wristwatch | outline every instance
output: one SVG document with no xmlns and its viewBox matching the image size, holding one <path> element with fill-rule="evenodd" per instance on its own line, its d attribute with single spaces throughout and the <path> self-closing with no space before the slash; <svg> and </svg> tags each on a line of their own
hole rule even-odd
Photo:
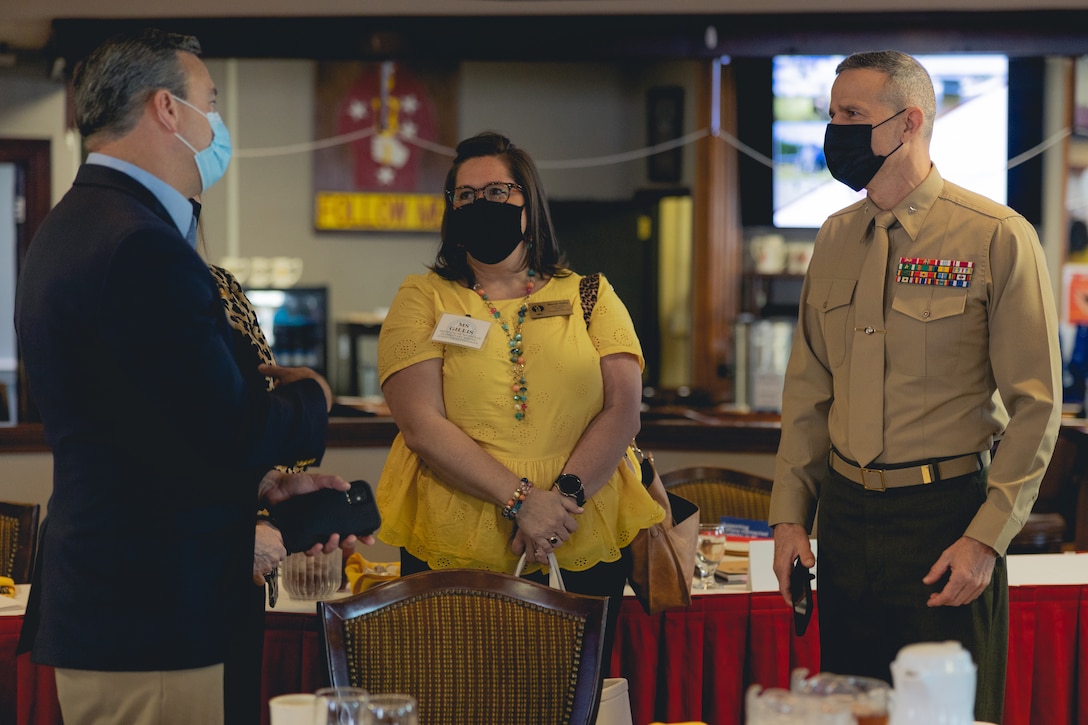
<svg viewBox="0 0 1088 725">
<path fill-rule="evenodd" d="M 561 494 L 576 501 L 577 505 L 581 507 L 585 505 L 585 491 L 581 480 L 578 476 L 571 474 L 561 474 L 556 480 L 554 484 Z"/>
</svg>

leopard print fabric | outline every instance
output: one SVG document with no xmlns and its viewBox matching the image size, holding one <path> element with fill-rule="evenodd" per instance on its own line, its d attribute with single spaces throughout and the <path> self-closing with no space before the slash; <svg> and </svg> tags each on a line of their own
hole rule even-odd
<svg viewBox="0 0 1088 725">
<path fill-rule="evenodd" d="M 264 334 L 260 327 L 256 313 L 236 278 L 227 270 L 214 265 L 209 265 L 209 269 L 217 285 L 228 324 L 248 341 L 257 360 L 267 364 L 275 364 L 275 360 Z M 277 470 L 288 473 L 305 471 L 307 466 L 275 466 Z M 275 386 L 275 380 L 270 377 L 265 377 L 267 390 L 271 391 Z"/>
<path fill-rule="evenodd" d="M 587 328 L 598 297 L 599 287 L 599 273 L 593 273 L 582 278 L 579 284 L 579 288 L 584 320 Z"/>
<path fill-rule="evenodd" d="M 217 284 L 220 296 L 229 325 L 248 339 L 257 357 L 266 364 L 275 364 L 273 355 L 263 332 L 260 328 L 256 313 L 236 278 L 228 270 L 212 265 L 208 266 Z M 266 378 L 268 390 L 272 390 L 276 382 L 270 377 Z"/>
</svg>

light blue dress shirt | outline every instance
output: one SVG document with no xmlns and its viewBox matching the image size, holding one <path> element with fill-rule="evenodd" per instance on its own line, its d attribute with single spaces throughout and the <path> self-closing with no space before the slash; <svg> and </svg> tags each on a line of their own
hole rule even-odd
<svg viewBox="0 0 1088 725">
<path fill-rule="evenodd" d="M 190 200 L 164 181 L 143 169 L 128 162 L 100 153 L 90 153 L 85 163 L 105 166 L 126 174 L 147 188 L 164 207 L 184 238 L 188 238 L 189 231 L 194 222 L 194 210 Z M 189 243 L 195 246 L 195 238 Z"/>
</svg>

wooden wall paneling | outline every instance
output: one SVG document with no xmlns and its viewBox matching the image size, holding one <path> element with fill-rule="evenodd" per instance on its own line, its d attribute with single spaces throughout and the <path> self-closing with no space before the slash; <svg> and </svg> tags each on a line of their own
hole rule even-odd
<svg viewBox="0 0 1088 725">
<path fill-rule="evenodd" d="M 742 232 L 737 190 L 737 149 L 723 138 L 713 134 L 697 142 L 694 199 L 694 245 L 692 279 L 693 301 L 693 353 L 692 388 L 709 392 L 715 403 L 733 400 L 733 325 L 738 311 L 742 265 Z M 713 129 L 711 105 L 717 100 L 720 130 L 735 137 L 737 126 L 734 76 L 729 65 L 719 65 L 720 73 L 715 72 L 716 58 L 703 64 L 703 81 L 698 84 L 697 113 L 699 123 Z M 712 93 L 716 79 L 720 93 Z"/>
</svg>

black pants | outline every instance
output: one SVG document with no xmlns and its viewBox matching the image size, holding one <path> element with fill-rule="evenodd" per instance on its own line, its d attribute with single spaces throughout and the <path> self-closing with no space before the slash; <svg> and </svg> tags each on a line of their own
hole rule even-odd
<svg viewBox="0 0 1088 725">
<path fill-rule="evenodd" d="M 606 676 L 610 666 L 611 656 L 624 589 L 630 570 L 630 561 L 627 550 L 623 550 L 621 559 L 615 562 L 598 564 L 584 571 L 576 571 L 560 570 L 567 591 L 585 595 L 604 596 L 609 598 L 602 657 L 602 676 Z M 426 563 L 400 548 L 401 576 L 431 569 Z M 523 575 L 528 580 L 547 585 L 547 575 L 541 571 Z"/>
<path fill-rule="evenodd" d="M 232 632 L 229 653 L 224 663 L 224 712 L 226 725 L 258 725 L 261 721 L 262 709 L 267 707 L 261 696 L 263 664 L 263 650 L 265 626 L 265 587 L 253 586 L 247 596 L 247 616 L 239 627 Z"/>
<path fill-rule="evenodd" d="M 890 664 L 904 645 L 917 642 L 959 641 L 969 651 L 977 667 L 976 720 L 1001 722 L 1008 652 L 1008 590 L 1005 558 L 998 558 L 990 585 L 976 601 L 962 607 L 927 607 L 928 595 L 942 589 L 948 577 L 928 587 L 921 581 L 945 549 L 960 538 L 985 498 L 986 470 L 933 484 L 871 492 L 831 471 L 823 484 L 818 509 L 818 606 L 822 671 L 875 677 L 891 683 Z"/>
</svg>

